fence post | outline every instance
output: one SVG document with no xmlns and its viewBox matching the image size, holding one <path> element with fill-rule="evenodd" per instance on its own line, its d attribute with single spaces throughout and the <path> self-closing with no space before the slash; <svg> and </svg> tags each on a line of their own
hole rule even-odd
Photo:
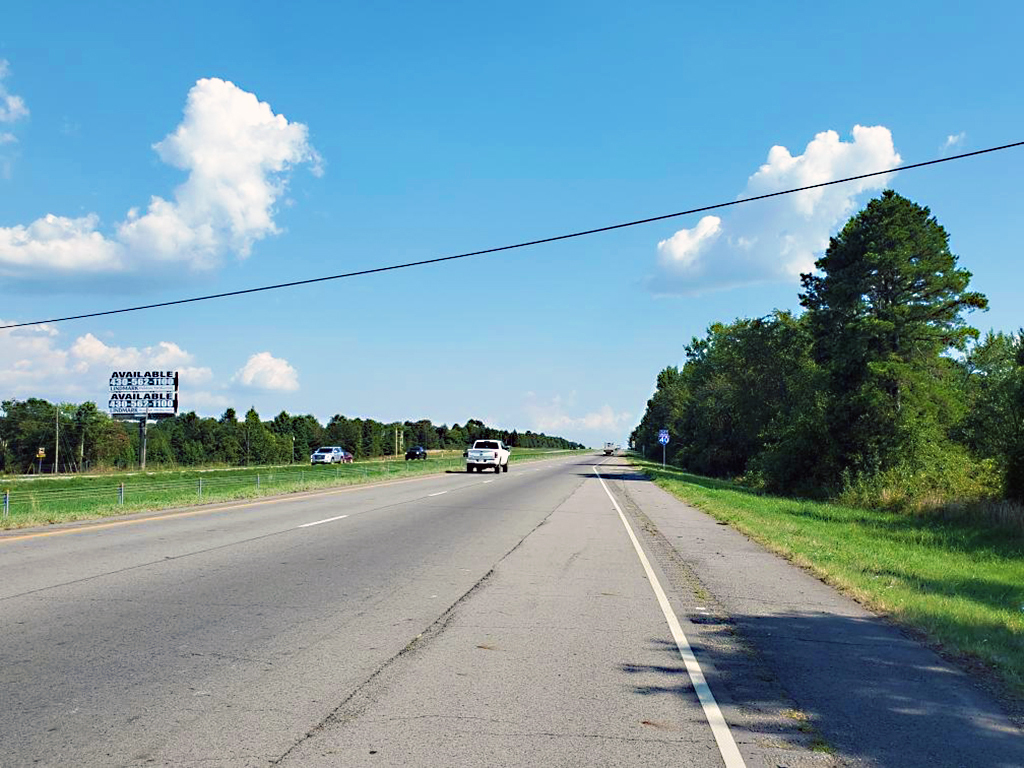
<svg viewBox="0 0 1024 768">
<path fill-rule="evenodd" d="M 9 517 L 10 495 L 9 489 L 4 491 L 3 512 L 3 519 L 7 519 Z"/>
<path fill-rule="evenodd" d="M 257 492 L 260 488 L 260 476 L 258 472 L 256 475 L 256 486 Z"/>
<path fill-rule="evenodd" d="M 118 489 L 118 495 L 119 505 L 124 505 L 124 482 L 120 482 Z"/>
<path fill-rule="evenodd" d="M 304 481 L 304 471 L 302 470 L 300 470 L 300 483 L 301 485 Z"/>
<path fill-rule="evenodd" d="M 198 480 L 198 497 L 201 501 L 202 497 L 202 480 L 201 476 Z"/>
</svg>

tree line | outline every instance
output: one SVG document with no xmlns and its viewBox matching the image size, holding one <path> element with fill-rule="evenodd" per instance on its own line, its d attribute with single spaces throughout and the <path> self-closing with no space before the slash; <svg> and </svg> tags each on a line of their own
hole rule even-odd
<svg viewBox="0 0 1024 768">
<path fill-rule="evenodd" d="M 802 275 L 801 314 L 776 311 L 767 316 L 713 324 L 685 347 L 685 363 L 662 370 L 642 419 L 630 437 L 633 448 L 661 458 L 658 429 L 670 429 L 667 457 L 674 464 L 700 474 L 732 478 L 769 491 L 833 498 L 863 505 L 918 508 L 1002 496 L 1024 502 L 1024 333 L 990 332 L 983 337 L 964 318 L 970 311 L 987 309 L 987 298 L 968 289 L 971 275 L 950 251 L 948 234 L 927 209 L 888 190 L 849 220 L 816 263 L 817 272 Z"/>
<path fill-rule="evenodd" d="M 583 448 L 581 444 L 547 434 L 493 428 L 474 418 L 461 425 L 435 425 L 429 420 L 384 423 L 374 420 L 334 415 L 325 426 L 313 415 L 291 415 L 283 411 L 269 421 L 263 421 L 253 407 L 240 420 L 235 410 L 229 407 L 219 418 L 202 417 L 191 411 L 150 425 L 147 434 L 147 466 L 192 466 L 210 464 L 241 466 L 308 461 L 309 455 L 322 445 L 339 445 L 358 458 L 388 457 L 396 453 L 396 436 L 399 452 L 418 444 L 428 449 L 462 449 L 477 439 L 499 439 L 514 447 L 564 449 Z M 54 470 L 55 448 L 59 448 L 59 471 L 133 467 L 138 463 L 139 439 L 137 423 L 115 420 L 91 402 L 80 404 L 55 404 L 36 398 L 0 402 L 0 473 L 23 473 Z M 36 456 L 41 448 L 47 453 L 43 459 Z"/>
</svg>

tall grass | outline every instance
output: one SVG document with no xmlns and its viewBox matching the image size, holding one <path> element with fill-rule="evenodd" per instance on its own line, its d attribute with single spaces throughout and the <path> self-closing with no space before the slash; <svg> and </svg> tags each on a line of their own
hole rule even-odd
<svg viewBox="0 0 1024 768">
<path fill-rule="evenodd" d="M 852 507 L 879 509 L 911 514 L 963 520 L 1006 529 L 1018 534 L 1024 534 L 1024 505 L 1004 500 L 1002 469 L 992 460 L 976 460 L 966 455 L 955 455 L 946 461 L 930 464 L 927 468 L 917 469 L 901 466 L 873 474 L 849 478 L 836 500 L 840 504 Z"/>
</svg>

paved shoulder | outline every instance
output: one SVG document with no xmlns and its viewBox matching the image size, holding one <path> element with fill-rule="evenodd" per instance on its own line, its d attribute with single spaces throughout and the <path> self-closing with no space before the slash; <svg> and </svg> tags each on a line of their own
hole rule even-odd
<svg viewBox="0 0 1024 768">
<path fill-rule="evenodd" d="M 647 541 L 665 567 L 676 570 L 678 607 L 696 623 L 702 651 L 718 670 L 717 682 L 736 705 L 732 716 L 757 731 L 757 720 L 780 709 L 820 734 L 822 750 L 832 750 L 843 763 L 894 766 L 1024 766 L 1024 737 L 1003 714 L 999 706 L 961 671 L 949 665 L 927 648 L 795 566 L 697 510 L 685 505 L 622 463 L 602 470 L 617 497 L 646 532 Z M 751 679 L 751 657 L 767 676 L 764 680 Z M 749 654 L 736 653 L 736 644 L 746 646 Z"/>
</svg>

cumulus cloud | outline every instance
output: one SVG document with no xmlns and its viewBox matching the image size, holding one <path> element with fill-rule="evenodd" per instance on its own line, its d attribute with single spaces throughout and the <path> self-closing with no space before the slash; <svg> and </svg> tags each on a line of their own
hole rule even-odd
<svg viewBox="0 0 1024 768">
<path fill-rule="evenodd" d="M 605 434 L 611 432 L 617 432 L 630 424 L 631 414 L 625 411 L 617 412 L 608 404 L 582 415 L 571 415 L 571 411 L 575 410 L 575 392 L 567 400 L 558 395 L 547 401 L 539 401 L 533 392 L 527 394 L 525 410 L 534 430 L 566 436 L 567 432 L 574 433 L 585 432 Z"/>
<path fill-rule="evenodd" d="M 96 230 L 99 218 L 94 214 L 72 219 L 49 214 L 27 226 L 0 227 L 0 273 L 13 277 L 30 274 L 37 268 L 73 274 L 107 272 L 119 268 L 122 262 L 122 250 L 118 244 L 108 240 Z"/>
<path fill-rule="evenodd" d="M 9 61 L 0 58 L 0 123 L 12 123 L 29 116 L 29 111 L 21 97 L 10 93 L 6 88 L 3 82 L 9 74 Z"/>
<path fill-rule="evenodd" d="M 235 375 L 232 380 L 245 387 L 256 389 L 283 391 L 293 391 L 299 389 L 298 374 L 295 368 L 289 364 L 287 360 L 273 357 L 270 352 L 261 352 L 250 357 L 247 362 Z"/>
<path fill-rule="evenodd" d="M 321 172 L 321 160 L 308 141 L 308 127 L 274 113 L 269 105 L 230 82 L 213 78 L 199 80 L 189 92 L 181 124 L 153 147 L 162 161 L 189 174 L 169 199 L 153 195 L 144 211 L 132 208 L 110 234 L 102 234 L 96 214 L 73 218 L 50 214 L 30 224 L 0 228 L 0 273 L 12 277 L 34 277 L 43 269 L 52 277 L 102 273 L 156 271 L 168 273 L 183 266 L 197 272 L 219 267 L 229 253 L 245 259 L 256 242 L 279 231 L 274 221 L 275 205 L 285 191 L 287 171 L 298 164 L 308 164 L 317 175 Z"/>
<path fill-rule="evenodd" d="M 830 235 L 855 211 L 858 194 L 884 188 L 893 176 L 887 175 L 796 193 L 729 209 L 723 216 L 704 216 L 692 229 L 682 229 L 658 243 L 657 272 L 648 279 L 649 290 L 660 295 L 691 295 L 753 283 L 797 280 L 800 273 L 812 271 L 814 262 L 827 246 Z M 866 127 L 854 126 L 851 141 L 842 141 L 834 130 L 817 134 L 800 155 L 793 156 L 786 147 L 773 146 L 765 163 L 750 177 L 740 199 L 895 167 L 901 163 L 889 130 L 883 126 Z"/>
<path fill-rule="evenodd" d="M 64 344 L 55 328 L 44 325 L 21 328 L 0 330 L 0 391 L 7 397 L 43 397 L 51 399 L 91 400 L 104 404 L 108 392 L 107 385 L 109 373 L 116 369 L 171 369 L 179 371 L 182 409 L 192 408 L 219 396 L 198 389 L 212 380 L 213 374 L 210 368 L 195 365 L 194 355 L 172 342 L 162 341 L 152 346 L 140 348 L 109 345 L 89 333 L 75 339 L 69 344 Z"/>
<path fill-rule="evenodd" d="M 179 386 L 185 388 L 209 382 L 213 376 L 211 368 L 193 366 L 194 356 L 173 342 L 161 341 L 155 345 L 142 348 L 107 345 L 90 333 L 75 340 L 69 350 L 73 360 L 85 369 L 98 367 L 104 370 L 121 368 L 135 370 L 155 369 L 160 370 L 175 370 L 179 372 Z"/>
<path fill-rule="evenodd" d="M 60 348 L 55 342 L 56 330 L 44 325 L 0 331 L 0 391 L 7 397 L 19 397 L 54 391 L 54 385 L 60 385 L 68 395 L 81 393 L 81 383 L 72 368 L 67 350 Z"/>
</svg>

